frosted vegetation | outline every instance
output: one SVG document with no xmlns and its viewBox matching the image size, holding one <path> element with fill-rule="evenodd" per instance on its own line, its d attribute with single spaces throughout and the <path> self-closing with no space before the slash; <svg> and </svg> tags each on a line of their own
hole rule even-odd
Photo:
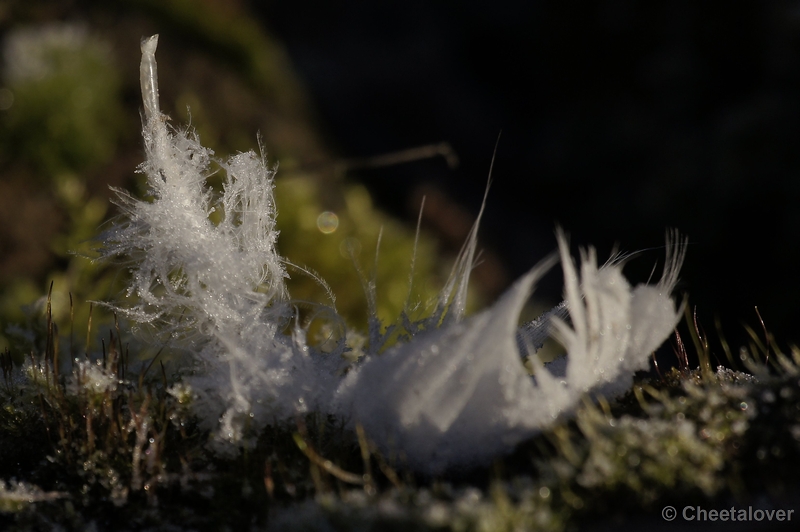
<svg viewBox="0 0 800 532">
<path fill-rule="evenodd" d="M 151 330 L 157 344 L 183 348 L 192 358 L 182 377 L 183 391 L 203 428 L 212 431 L 211 448 L 226 455 L 255 444 L 257 433 L 268 424 L 311 411 L 335 415 L 361 426 L 385 451 L 402 451 L 412 469 L 435 474 L 449 467 L 483 462 L 571 412 L 588 391 L 615 395 L 628 389 L 635 371 L 647 368 L 649 355 L 668 337 L 680 317 L 671 297 L 686 246 L 676 238 L 668 239 L 665 269 L 658 284 L 631 287 L 622 274 L 621 260 L 599 267 L 594 249 L 585 250 L 576 265 L 563 232 L 558 232 L 559 252 L 545 259 L 515 283 L 493 306 L 470 318 L 464 316 L 468 280 L 476 253 L 478 219 L 443 290 L 428 316 L 413 320 L 405 313 L 396 326 L 384 327 L 373 312 L 368 324 L 368 340 L 361 351 L 353 353 L 346 339 L 357 337 L 357 331 L 342 331 L 337 347 L 324 353 L 311 345 L 295 304 L 285 287 L 287 261 L 277 253 L 276 208 L 273 197 L 273 173 L 262 154 L 247 151 L 220 162 L 192 131 L 173 128 L 159 110 L 156 53 L 158 35 L 142 42 L 141 84 L 144 107 L 143 135 L 147 160 L 139 168 L 147 177 L 149 199 L 141 200 L 117 190 L 123 217 L 103 235 L 103 258 L 127 257 L 132 275 L 126 298 L 112 307 Z M 565 277 L 565 303 L 534 323 L 517 329 L 519 313 L 538 280 L 560 260 Z M 531 376 L 522 364 L 521 353 L 532 353 L 550 331 L 566 349 L 568 356 L 545 367 L 532 356 L 536 376 Z M 221 195 L 214 192 L 206 183 L 213 162 L 225 173 Z M 343 330 L 331 291 L 329 301 L 317 303 L 317 309 Z M 375 309 L 375 281 L 364 274 L 365 295 L 371 309 Z"/>
<path fill-rule="evenodd" d="M 120 262 L 130 271 L 128 292 L 105 304 L 119 316 L 111 329 L 103 325 L 97 306 L 81 317 L 79 303 L 57 312 L 56 289 L 27 310 L 28 320 L 4 331 L 17 340 L 0 354 L 0 530 L 198 530 L 227 528 L 261 530 L 566 530 L 603 523 L 658 524 L 663 506 L 684 500 L 710 508 L 776 508 L 795 492 L 800 468 L 800 348 L 783 354 L 764 326 L 747 347 L 732 351 L 721 337 L 713 346 L 699 321 L 675 327 L 679 311 L 671 297 L 686 246 L 677 234 L 669 234 L 664 271 L 656 283 L 632 287 L 622 274 L 623 255 L 600 265 L 591 247 L 572 258 L 565 233 L 557 231 L 558 250 L 519 279 L 491 308 L 466 316 L 467 283 L 477 253 L 477 221 L 438 297 L 410 296 L 398 318 L 388 323 L 381 273 L 340 258 L 340 242 L 330 241 L 324 253 L 345 263 L 360 276 L 369 317 L 355 325 L 334 289 L 344 292 L 339 276 L 332 290 L 312 272 L 324 295 L 315 301 L 293 281 L 303 269 L 276 253 L 293 234 L 289 223 L 277 235 L 273 177 L 264 155 L 250 152 L 219 161 L 190 130 L 174 127 L 159 111 L 155 37 L 143 41 L 142 56 L 146 198 L 117 191 L 122 214 L 101 234 L 103 269 Z M 543 274 L 560 263 L 565 276 L 564 301 L 535 321 L 518 326 L 520 310 Z M 405 254 L 413 269 L 406 292 L 415 295 L 427 257 L 420 237 L 417 256 L 393 244 L 389 228 L 383 232 L 384 248 L 361 250 L 376 255 L 376 266 Z M 678 367 L 651 375 L 633 373 L 647 367 L 650 353 L 674 330 Z M 569 355 L 542 365 L 537 351 L 549 336 L 560 342 Z M 321 211 L 309 195 L 279 200 L 283 221 L 290 205 Z M 98 225 L 88 217 L 79 224 L 85 237 Z M 724 359 L 730 369 L 711 366 Z M 81 325 L 87 326 L 83 352 Z"/>
</svg>

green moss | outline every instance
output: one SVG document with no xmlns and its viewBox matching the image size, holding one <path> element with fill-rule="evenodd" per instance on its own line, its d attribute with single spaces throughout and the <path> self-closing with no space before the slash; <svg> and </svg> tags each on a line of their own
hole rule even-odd
<svg viewBox="0 0 800 532">
<path fill-rule="evenodd" d="M 0 116 L 0 136 L 6 157 L 24 161 L 35 169 L 36 175 L 52 178 L 65 171 L 83 171 L 107 162 L 114 154 L 117 137 L 122 130 L 122 108 L 120 104 L 121 80 L 106 44 L 89 36 L 80 27 L 62 25 L 18 30 L 7 38 L 6 54 L 10 61 L 6 69 L 6 83 L 14 102 Z"/>
<path fill-rule="evenodd" d="M 204 447 L 208 434 L 198 429 L 188 409 L 193 395 L 157 363 L 155 369 L 139 376 L 119 353 L 119 341 L 112 337 L 100 362 L 63 363 L 54 371 L 55 327 L 39 314 L 43 326 L 30 329 L 33 361 L 7 370 L 0 391 L 0 422 L 1 478 L 17 480 L 0 493 L 0 521 L 20 530 L 67 522 L 76 530 L 94 521 L 122 530 L 151 526 L 184 528 L 237 526 L 281 530 L 303 525 L 310 530 L 450 530 L 454 531 L 563 530 L 591 520 L 654 516 L 662 505 L 683 500 L 710 505 L 734 496 L 740 502 L 765 493 L 777 496 L 795 488 L 800 452 L 800 397 L 796 390 L 800 350 L 786 356 L 773 354 L 770 368 L 745 357 L 752 374 L 727 370 L 674 370 L 663 378 L 638 382 L 631 393 L 616 402 L 586 402 L 571 420 L 561 421 L 488 469 L 455 472 L 451 479 L 415 479 L 398 456 L 381 456 L 368 438 L 346 430 L 343 420 L 312 414 L 290 423 L 263 428 L 255 448 L 227 460 L 213 455 Z"/>
<path fill-rule="evenodd" d="M 298 267 L 309 268 L 334 289 L 336 310 L 355 326 L 367 330 L 368 300 L 362 276 L 370 282 L 374 274 L 378 317 L 386 324 L 391 323 L 404 311 L 424 313 L 424 305 L 437 295 L 436 249 L 432 240 L 424 234 L 417 241 L 413 283 L 409 291 L 411 261 L 414 256 L 415 236 L 409 229 L 379 211 L 373 206 L 369 194 L 362 185 L 345 186 L 343 203 L 339 209 L 330 210 L 323 207 L 319 189 L 312 179 L 280 178 L 276 182 L 277 226 L 280 233 L 278 245 L 281 254 Z M 289 292 L 294 300 L 324 303 L 328 299 L 324 288 L 310 275 L 290 266 Z"/>
</svg>

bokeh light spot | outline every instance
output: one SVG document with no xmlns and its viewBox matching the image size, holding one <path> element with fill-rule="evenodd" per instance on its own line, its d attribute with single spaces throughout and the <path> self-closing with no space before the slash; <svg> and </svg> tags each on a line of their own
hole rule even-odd
<svg viewBox="0 0 800 532">
<path fill-rule="evenodd" d="M 325 211 L 320 214 L 317 218 L 317 226 L 320 231 L 325 234 L 329 234 L 335 232 L 338 227 L 339 222 L 338 217 L 334 212 L 329 211 Z"/>
</svg>

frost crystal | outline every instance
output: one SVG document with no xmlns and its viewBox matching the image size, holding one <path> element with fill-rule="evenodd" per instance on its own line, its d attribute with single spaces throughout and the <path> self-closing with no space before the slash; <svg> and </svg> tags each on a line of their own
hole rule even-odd
<svg viewBox="0 0 800 532">
<path fill-rule="evenodd" d="M 75 367 L 68 378 L 67 387 L 67 391 L 72 395 L 76 395 L 85 393 L 91 396 L 104 394 L 108 391 L 116 391 L 118 383 L 118 379 L 110 372 L 103 369 L 101 361 L 93 362 L 86 360 L 77 360 Z"/>
<path fill-rule="evenodd" d="M 488 460 L 573 410 L 587 392 L 617 393 L 629 387 L 634 371 L 647 367 L 648 355 L 663 342 L 679 318 L 671 297 L 686 246 L 675 238 L 667 245 L 667 265 L 658 285 L 631 287 L 623 276 L 620 261 L 598 268 L 593 248 L 582 253 L 580 268 L 571 259 L 565 237 L 559 232 L 560 257 L 565 277 L 565 302 L 540 319 L 517 330 L 518 315 L 538 279 L 559 260 L 554 253 L 515 283 L 492 307 L 472 317 L 463 318 L 467 283 L 475 254 L 479 217 L 431 316 L 405 325 L 404 341 L 379 354 L 390 331 L 381 334 L 371 284 L 365 280 L 371 315 L 368 342 L 354 331 L 346 331 L 345 339 L 363 356 L 346 358 L 344 341 L 327 353 L 317 352 L 306 344 L 306 332 L 298 326 L 287 332 L 295 310 L 283 284 L 285 262 L 275 250 L 276 237 L 272 174 L 263 158 L 250 151 L 218 162 L 191 132 L 172 130 L 159 109 L 154 36 L 143 41 L 141 70 L 146 160 L 139 169 L 146 174 L 151 201 L 143 201 L 117 190 L 124 219 L 104 234 L 104 258 L 125 254 L 133 260 L 128 302 L 117 309 L 140 323 L 151 324 L 163 341 L 184 346 L 196 364 L 170 392 L 177 398 L 185 397 L 203 426 L 213 431 L 211 447 L 226 454 L 251 443 L 264 425 L 310 410 L 337 415 L 362 425 L 369 436 L 387 450 L 399 451 L 416 470 L 429 473 Z M 568 357 L 544 366 L 534 359 L 535 378 L 525 371 L 520 355 L 536 348 L 552 331 L 567 349 Z M 213 161 L 225 171 L 222 195 L 214 194 L 205 182 Z M 214 225 L 208 216 L 219 209 L 222 221 Z M 346 377 L 339 376 L 349 363 Z"/>
<path fill-rule="evenodd" d="M 134 258 L 129 296 L 134 303 L 117 309 L 136 321 L 152 324 L 166 342 L 178 338 L 186 349 L 196 354 L 198 368 L 193 377 L 187 379 L 197 394 L 198 414 L 206 427 L 215 428 L 222 419 L 220 441 L 238 443 L 246 420 L 264 425 L 274 417 L 294 414 L 308 392 L 303 388 L 312 378 L 303 345 L 279 334 L 287 316 L 282 258 L 276 252 L 275 208 L 272 195 L 273 175 L 262 158 L 250 151 L 216 163 L 226 172 L 222 196 L 215 199 L 206 183 L 214 152 L 203 147 L 193 133 L 168 129 L 166 117 L 159 110 L 155 51 L 157 44 L 156 35 L 142 42 L 141 82 L 145 110 L 143 134 L 147 159 L 138 169 L 146 175 L 151 201 L 140 201 L 118 190 L 118 202 L 128 220 L 104 234 L 106 257 L 124 254 Z M 208 217 L 219 209 L 223 218 L 216 226 Z"/>
</svg>

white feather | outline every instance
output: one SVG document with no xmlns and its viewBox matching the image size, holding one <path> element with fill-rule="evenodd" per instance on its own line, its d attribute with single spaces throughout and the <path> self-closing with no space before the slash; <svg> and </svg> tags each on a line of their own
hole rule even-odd
<svg viewBox="0 0 800 532">
<path fill-rule="evenodd" d="M 360 422 L 383 447 L 403 451 L 414 468 L 428 473 L 488 460 L 572 410 L 587 392 L 618 392 L 629 386 L 634 371 L 646 367 L 648 355 L 671 333 L 679 314 L 670 298 L 685 251 L 676 234 L 669 236 L 664 274 L 658 285 L 630 287 L 616 261 L 599 268 L 593 248 L 581 253 L 580 275 L 561 231 L 558 240 L 565 281 L 565 303 L 533 326 L 517 330 L 518 315 L 534 284 L 556 261 L 555 256 L 546 259 L 511 287 L 493 307 L 465 320 L 466 289 L 476 250 L 479 215 L 431 318 L 409 326 L 411 339 L 379 356 L 376 348 L 342 380 L 335 376 L 329 360 L 312 355 L 298 326 L 289 337 L 283 331 L 294 310 L 286 294 L 284 260 L 277 254 L 272 174 L 263 158 L 250 151 L 218 163 L 225 172 L 222 195 L 214 193 L 205 181 L 213 155 L 192 133 L 170 130 L 159 108 L 155 55 L 158 39 L 154 36 L 142 41 L 141 83 L 144 108 L 143 134 L 146 158 L 139 170 L 146 174 L 151 202 L 117 191 L 124 218 L 103 235 L 103 257 L 125 254 L 133 260 L 128 302 L 115 308 L 140 322 L 152 324 L 164 341 L 185 347 L 195 357 L 193 372 L 183 378 L 197 396 L 193 404 L 202 425 L 213 432 L 212 448 L 227 453 L 254 442 L 254 435 L 269 422 L 312 409 Z M 552 329 L 568 351 L 566 359 L 544 366 L 536 361 L 536 378 L 529 377 L 520 359 L 520 344 L 535 338 L 537 342 Z M 213 209 L 221 209 L 221 221 L 215 225 L 208 218 Z M 569 310 L 570 324 L 560 319 Z"/>
</svg>

